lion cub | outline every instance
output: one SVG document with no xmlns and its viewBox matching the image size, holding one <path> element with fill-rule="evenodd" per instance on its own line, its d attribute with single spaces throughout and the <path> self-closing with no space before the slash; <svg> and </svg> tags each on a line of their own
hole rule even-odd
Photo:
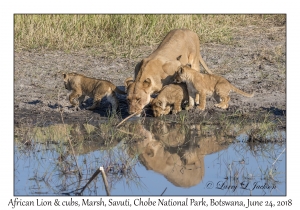
<svg viewBox="0 0 300 210">
<path fill-rule="evenodd" d="M 109 81 L 92 78 L 76 73 L 72 72 L 73 73 L 63 73 L 64 79 L 64 85 L 67 90 L 72 90 L 72 92 L 69 96 L 70 103 L 76 107 L 77 110 L 84 100 L 85 96 L 89 96 L 89 97 L 93 98 L 93 105 L 87 108 L 91 110 L 96 108 L 99 104 L 101 100 L 104 96 L 107 96 L 107 100 L 111 103 L 113 112 L 116 112 L 118 105 L 118 101 L 115 93 L 126 94 L 126 93 L 120 90 L 113 84 Z"/>
<path fill-rule="evenodd" d="M 172 112 L 174 114 L 180 111 L 181 111 L 181 105 L 184 101 L 188 100 L 188 94 L 186 86 L 183 82 L 182 84 L 170 84 L 163 87 L 156 98 L 152 99 L 151 100 L 151 104 L 153 112 L 155 117 L 158 117 L 162 115 L 166 115 L 170 113 L 171 109 L 171 105 L 174 105 Z"/>
<path fill-rule="evenodd" d="M 174 74 L 174 82 L 179 83 L 184 82 L 187 84 L 187 88 L 199 93 L 199 97 L 200 103 L 197 107 L 201 110 L 204 110 L 206 105 L 206 95 L 211 95 L 218 96 L 220 103 L 214 105 L 217 107 L 224 109 L 228 108 L 228 104 L 230 99 L 229 94 L 232 90 L 233 91 L 247 97 L 253 97 L 254 95 L 253 93 L 251 94 L 246 93 L 237 88 L 224 78 L 218 75 L 212 74 L 203 74 L 192 69 L 191 69 L 189 64 L 184 66 L 180 66 L 178 71 Z"/>
</svg>

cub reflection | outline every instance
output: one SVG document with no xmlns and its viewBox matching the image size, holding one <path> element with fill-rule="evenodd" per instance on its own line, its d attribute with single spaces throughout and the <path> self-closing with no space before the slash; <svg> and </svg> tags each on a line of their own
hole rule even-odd
<svg viewBox="0 0 300 210">
<path fill-rule="evenodd" d="M 140 125 L 140 129 L 138 131 L 135 126 L 135 133 L 141 136 L 140 141 L 128 148 L 131 155 L 137 154 L 140 161 L 146 168 L 148 170 L 152 170 L 165 176 L 168 181 L 179 187 L 189 187 L 197 185 L 203 178 L 205 171 L 204 156 L 208 154 L 214 153 L 227 148 L 226 138 L 220 134 L 216 135 L 210 133 L 209 135 L 203 131 L 199 125 L 189 128 L 184 125 L 172 123 L 167 123 L 163 121 L 155 120 L 150 122 L 145 122 L 144 125 Z"/>
</svg>

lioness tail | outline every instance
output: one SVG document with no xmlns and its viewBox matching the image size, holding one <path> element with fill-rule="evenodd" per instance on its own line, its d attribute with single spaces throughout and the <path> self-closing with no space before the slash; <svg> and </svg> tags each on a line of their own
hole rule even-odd
<svg viewBox="0 0 300 210">
<path fill-rule="evenodd" d="M 202 65 L 207 72 L 207 73 L 212 74 L 214 73 L 208 68 L 201 55 L 200 53 L 199 57 L 199 60 Z"/>
</svg>

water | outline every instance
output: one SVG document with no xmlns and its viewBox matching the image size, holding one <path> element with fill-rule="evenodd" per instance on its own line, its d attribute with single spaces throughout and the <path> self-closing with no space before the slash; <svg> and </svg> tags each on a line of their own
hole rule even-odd
<svg viewBox="0 0 300 210">
<path fill-rule="evenodd" d="M 266 135 L 269 140 L 276 137 L 285 140 L 275 143 L 248 143 L 246 131 L 242 129 L 231 128 L 229 134 L 217 126 L 211 125 L 193 125 L 188 127 L 184 125 L 157 120 L 141 121 L 135 120 L 126 123 L 117 130 L 112 128 L 110 124 L 103 124 L 99 126 L 85 125 L 56 125 L 34 128 L 21 137 L 15 138 L 14 173 L 14 195 L 74 195 L 78 194 L 87 195 L 107 195 L 101 174 L 97 175 L 82 192 L 83 188 L 101 165 L 105 168 L 109 186 L 110 195 L 145 195 L 149 196 L 166 195 L 286 195 L 286 157 L 285 130 Z M 69 140 L 73 143 L 71 148 Z"/>
</svg>

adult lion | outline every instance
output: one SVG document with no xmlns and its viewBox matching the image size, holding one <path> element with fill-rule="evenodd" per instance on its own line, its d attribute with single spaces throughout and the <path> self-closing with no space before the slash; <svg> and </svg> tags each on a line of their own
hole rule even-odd
<svg viewBox="0 0 300 210">
<path fill-rule="evenodd" d="M 142 110 L 150 101 L 151 97 L 150 95 L 161 90 L 163 86 L 172 83 L 172 77 L 177 69 L 182 64 L 184 65 L 188 63 L 196 70 L 200 71 L 199 61 L 208 73 L 213 74 L 207 67 L 200 54 L 200 43 L 197 34 L 187 29 L 176 29 L 169 32 L 157 49 L 148 57 L 144 59 L 136 65 L 135 72 L 135 81 L 132 77 L 125 80 L 125 86 L 127 90 L 127 99 L 130 115 L 136 112 L 139 116 Z"/>
</svg>

